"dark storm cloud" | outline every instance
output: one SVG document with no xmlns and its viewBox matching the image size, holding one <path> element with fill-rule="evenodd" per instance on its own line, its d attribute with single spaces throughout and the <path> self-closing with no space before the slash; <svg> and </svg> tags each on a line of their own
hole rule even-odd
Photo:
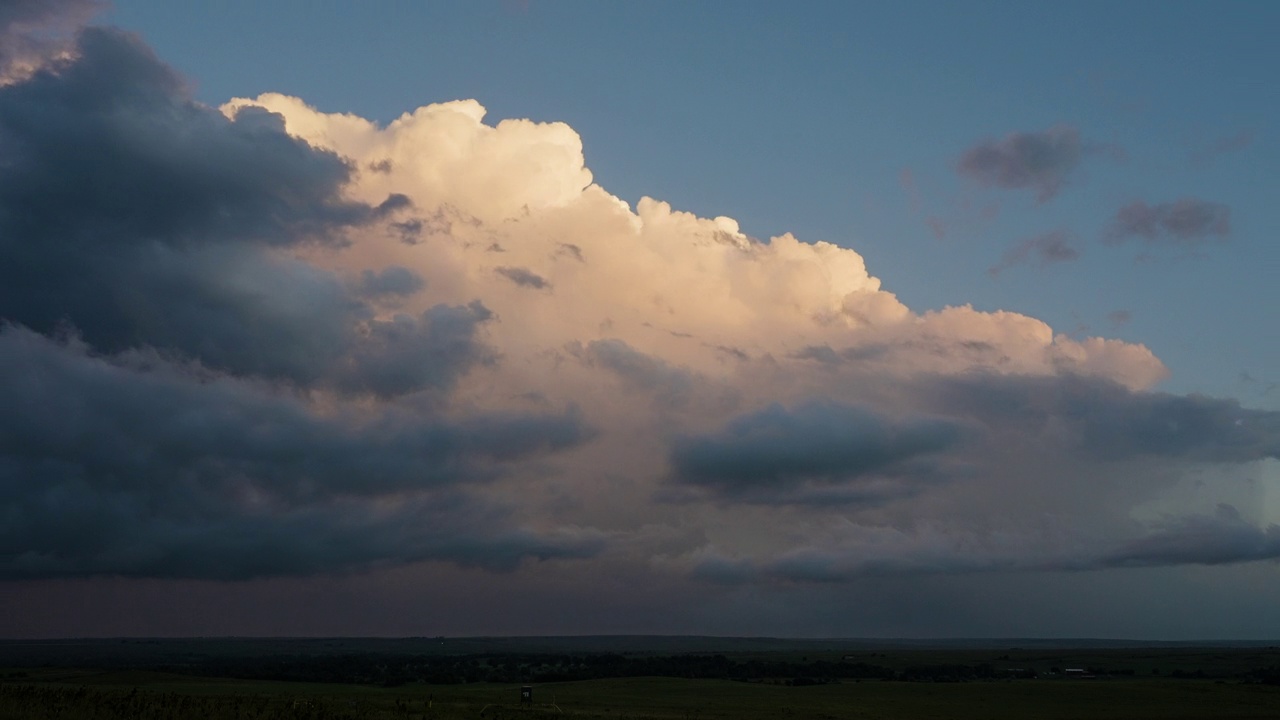
<svg viewBox="0 0 1280 720">
<path fill-rule="evenodd" d="M 393 298 L 413 295 L 425 286 L 425 282 L 419 274 L 405 267 L 393 265 L 385 268 L 380 271 L 364 270 L 357 285 L 357 290 L 360 295 L 372 298 Z"/>
<path fill-rule="evenodd" d="M 871 577 L 914 576 L 961 573 L 1040 569 L 993 557 L 985 557 L 977 553 L 920 552 L 907 547 L 897 548 L 879 548 L 869 551 L 844 551 L 821 548 L 804 548 L 764 561 L 724 557 L 714 554 L 699 558 L 690 571 L 694 578 L 727 585 L 763 582 L 809 584 L 835 584 L 852 582 Z"/>
<path fill-rule="evenodd" d="M 316 149 L 285 133 L 281 117 L 257 108 L 245 108 L 231 121 L 216 110 L 191 101 L 183 81 L 132 36 L 113 29 L 87 28 L 78 37 L 75 60 L 58 63 L 0 91 L 0 138 L 7 160 L 0 187 L 6 230 L 38 243 L 56 240 L 82 247 L 158 243 L 179 246 L 202 240 L 250 240 L 277 245 L 331 237 L 334 229 L 370 220 L 380 209 L 342 199 L 337 192 L 352 174 L 347 162 L 332 153 Z M 404 206 L 407 200 L 395 195 L 382 209 L 383 213 Z"/>
<path fill-rule="evenodd" d="M 961 437 L 958 425 L 936 420 L 893 422 L 859 407 L 823 402 L 811 402 L 788 409 L 778 404 L 734 419 L 717 434 L 679 438 L 674 442 L 670 458 L 673 480 L 684 485 L 707 489 L 727 498 L 778 504 L 874 504 L 917 492 L 919 484 L 937 480 L 930 457 L 955 445 Z"/>
<path fill-rule="evenodd" d="M 852 562 L 835 554 L 810 550 L 793 553 L 767 565 L 762 571 L 769 577 L 792 582 L 825 583 L 841 582 L 860 577 L 946 572 L 960 569 L 973 563 L 973 558 L 950 562 L 909 557 L 863 560 Z"/>
<path fill-rule="evenodd" d="M 1049 426 L 1070 430 L 1069 442 L 1094 459 L 1114 461 L 1140 457 L 1175 458 L 1210 463 L 1237 463 L 1280 457 L 1280 412 L 1242 408 L 1238 401 L 1194 395 L 1182 396 L 1156 392 L 1132 391 L 1104 379 L 1070 375 L 1055 377 L 977 375 L 939 380 L 921 387 L 932 406 L 959 416 L 973 418 L 990 427 L 1015 429 L 1020 432 L 1035 434 Z"/>
<path fill-rule="evenodd" d="M 1228 565 L 1280 559 L 1280 526 L 1273 524 L 1262 527 L 1245 520 L 1233 506 L 1223 504 L 1214 515 L 1191 515 L 1165 519 L 1144 535 L 1097 549 L 1076 549 L 1065 554 L 1019 553 L 1016 547 L 986 548 L 977 543 L 937 537 L 925 539 L 902 533 L 895 543 L 849 548 L 811 547 L 796 549 L 770 559 L 730 558 L 714 552 L 703 552 L 689 570 L 693 577 L 721 584 L 759 583 L 763 581 L 793 583 L 847 583 L 870 577 L 909 576 L 948 574 L 1062 571 L 1075 572 L 1110 568 L 1169 567 L 1192 565 Z"/>
<path fill-rule="evenodd" d="M 989 274 L 996 277 L 1005 269 L 1030 262 L 1034 262 L 1041 267 L 1056 263 L 1070 262 L 1079 258 L 1080 253 L 1072 244 L 1070 236 L 1063 231 L 1059 230 L 1028 238 L 1004 253 L 1000 262 L 988 269 Z"/>
<path fill-rule="evenodd" d="M 1220 565 L 1254 561 L 1280 559 L 1280 526 L 1271 524 L 1263 528 L 1246 521 L 1235 507 L 1223 503 L 1214 515 L 1194 515 L 1168 520 L 1155 532 L 1131 542 L 1101 558 L 1098 564 L 1107 567 L 1127 567 L 1195 564 L 1202 565 Z"/>
<path fill-rule="evenodd" d="M 1230 208 L 1223 204 L 1188 197 L 1169 203 L 1158 204 L 1153 206 L 1141 201 L 1136 201 L 1119 209 L 1104 239 L 1107 244 L 1117 245 L 1136 237 L 1149 244 L 1166 244 L 1195 246 L 1213 239 L 1224 240 L 1230 233 Z"/>
<path fill-rule="evenodd" d="M 73 58 L 51 64 L 24 81 L 0 89 L 0 248 L 0 317 L 48 334 L 69 323 L 90 346 L 107 353 L 144 345 L 196 359 L 210 368 L 286 380 L 303 386 L 334 383 L 388 393 L 388 361 L 352 351 L 367 335 L 381 340 L 385 350 L 403 336 L 376 322 L 361 296 L 408 293 L 420 279 L 400 267 L 361 279 L 360 287 L 347 288 L 330 273 L 273 252 L 271 248 L 308 243 L 340 243 L 345 229 L 379 220 L 410 204 L 405 196 L 393 195 L 377 207 L 343 200 L 340 191 L 352 172 L 346 160 L 285 134 L 281 117 L 251 107 L 231 118 L 191 100 L 182 81 L 133 36 L 114 30 L 90 27 L 79 34 Z M 352 367 L 380 371 L 380 378 L 352 378 Z M 423 323 L 419 342 L 437 337 Z M 392 382 L 404 392 L 418 388 L 413 382 Z"/>
<path fill-rule="evenodd" d="M 79 340 L 54 341 L 23 328 L 9 326 L 0 330 L 0 407 L 0 516 L 7 518 L 0 532 L 0 576 L 23 577 L 100 574 L 230 578 L 336 570 L 434 557 L 481 565 L 509 566 L 523 556 L 558 556 L 587 552 L 589 543 L 537 536 L 512 527 L 503 510 L 469 497 L 461 486 L 497 477 L 504 465 L 579 444 L 590 435 L 577 411 L 546 415 L 498 414 L 448 421 L 405 409 L 315 411 L 299 398 L 253 381 L 230 377 L 140 351 L 97 358 Z"/>
<path fill-rule="evenodd" d="M 958 172 L 986 186 L 1007 189 L 1031 189 L 1035 191 L 1040 202 L 1046 202 L 1055 196 L 1086 153 L 1077 130 L 1066 126 L 1057 126 L 1042 132 L 1012 133 L 999 140 L 987 139 L 965 152 L 959 160 Z"/>
<path fill-rule="evenodd" d="M 494 354 L 476 338 L 477 327 L 492 318 L 491 312 L 477 301 L 465 306 L 435 306 L 417 317 L 400 314 L 387 321 L 373 320 L 363 326 L 365 333 L 344 361 L 337 378 L 337 387 L 349 392 L 367 392 L 387 399 L 429 388 L 448 389 L 458 377 L 475 365 L 494 361 Z"/>
<path fill-rule="evenodd" d="M 397 194 L 375 207 L 342 198 L 353 170 L 347 161 L 286 134 L 282 118 L 254 107 L 231 117 L 192 101 L 183 82 L 132 35 L 93 27 L 79 32 L 70 51 L 0 90 L 0 396 L 0 578 L 108 575 L 229 579 L 348 570 L 427 559 L 508 570 L 527 557 L 575 557 L 594 552 L 602 540 L 593 531 L 535 533 L 468 488 L 504 476 L 514 464 L 579 444 L 590 436 L 580 413 L 443 415 L 448 395 L 459 376 L 495 357 L 477 334 L 492 315 L 481 303 L 435 306 L 418 315 L 379 319 L 366 301 L 393 301 L 423 287 L 419 275 L 394 266 L 349 282 L 281 251 L 301 246 L 340 247 L 349 229 L 391 220 L 411 203 Z"/>
<path fill-rule="evenodd" d="M 503 266 L 495 269 L 495 272 L 505 277 L 516 284 L 520 286 L 536 289 L 550 289 L 551 285 L 545 278 L 525 268 Z"/>
<path fill-rule="evenodd" d="M 869 471 L 870 480 L 829 486 L 841 491 L 864 491 L 868 497 L 848 500 L 848 505 L 874 505 L 878 492 L 882 503 L 927 490 L 957 477 L 999 477 L 1002 468 L 982 466 L 991 449 L 1007 460 L 1022 452 L 1045 453 L 1045 463 L 1067 463 L 1066 467 L 1045 467 L 1045 472 L 1083 484 L 1118 471 L 1123 482 L 1135 483 L 1178 467 L 1247 463 L 1280 458 L 1280 412 L 1242 408 L 1236 400 L 1135 391 L 1099 378 L 1069 375 L 1050 377 L 975 374 L 914 383 L 922 406 L 954 419 L 952 427 L 964 427 L 964 446 L 942 445 L 907 470 Z M 1024 528 L 990 533 L 920 514 L 917 523 L 852 525 L 846 535 L 761 556 L 722 554 L 709 547 L 692 556 L 691 575 L 717 583 L 845 583 L 868 577 L 980 573 L 1085 571 L 1109 568 L 1236 564 L 1280 559 L 1280 525 L 1252 522 L 1230 505 L 1221 505 L 1215 515 L 1178 515 L 1136 529 L 1129 519 L 1109 529 L 1096 529 L 1069 540 L 1049 542 Z M 803 433 L 721 433 L 723 438 L 698 449 L 716 462 L 702 462 L 719 474 L 708 473 L 703 483 L 718 483 L 751 502 L 752 483 L 781 485 L 770 501 L 802 505 L 806 494 L 824 486 L 804 485 L 789 499 L 786 482 L 776 482 L 768 469 L 773 461 L 771 434 L 783 438 L 798 457 L 793 464 L 812 474 L 832 471 L 804 467 L 804 463 L 819 463 L 825 451 L 796 439 Z M 1039 482 L 1035 475 L 1015 478 L 1018 492 Z M 687 458 L 676 458 L 672 465 L 692 465 Z M 718 461 L 727 456 L 740 460 L 741 465 Z M 997 498 L 987 497 L 987 507 L 999 507 Z M 962 512 L 956 504 L 948 518 L 958 518 Z M 841 422 L 826 421 L 822 427 L 837 428 Z"/>
</svg>

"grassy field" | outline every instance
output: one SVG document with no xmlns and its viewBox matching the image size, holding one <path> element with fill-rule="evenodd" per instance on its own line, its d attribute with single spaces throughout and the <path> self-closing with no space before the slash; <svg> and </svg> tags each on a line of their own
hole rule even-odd
<svg viewBox="0 0 1280 720">
<path fill-rule="evenodd" d="M 46 668 L 27 670 L 25 677 L 13 677 L 15 670 L 0 672 L 0 718 L 18 720 L 113 720 L 117 718 L 170 718 L 330 720 L 505 718 L 687 719 L 844 718 L 867 720 L 1077 720 L 1175 720 L 1248 718 L 1274 720 L 1280 717 L 1280 687 L 1217 681 L 1144 679 L 987 681 L 962 683 L 850 682 L 804 687 L 777 684 L 665 678 L 631 678 L 537 685 L 534 711 L 518 709 L 518 686 L 482 683 L 444 686 L 411 685 L 395 688 L 329 684 L 261 682 L 132 671 L 90 671 Z"/>
</svg>

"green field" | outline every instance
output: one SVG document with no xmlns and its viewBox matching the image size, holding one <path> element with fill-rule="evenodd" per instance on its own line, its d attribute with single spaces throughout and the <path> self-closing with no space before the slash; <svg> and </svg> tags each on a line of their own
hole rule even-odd
<svg viewBox="0 0 1280 720">
<path fill-rule="evenodd" d="M 480 718 L 534 718 L 686 719 L 845 718 L 897 720 L 1002 720 L 1050 720 L 1280 718 L 1280 686 L 1206 680 L 1129 679 L 1086 680 L 1006 680 L 954 683 L 916 683 L 892 681 L 846 682 L 804 687 L 779 684 L 669 678 L 627 678 L 536 685 L 534 711 L 518 708 L 518 686 L 485 683 L 439 686 L 415 685 L 385 688 L 351 685 L 249 681 L 134 671 L 98 671 L 45 668 L 0 671 L 0 718 L 18 720 L 50 719 L 195 718 L 327 720 L 331 718 L 371 719 Z"/>
</svg>

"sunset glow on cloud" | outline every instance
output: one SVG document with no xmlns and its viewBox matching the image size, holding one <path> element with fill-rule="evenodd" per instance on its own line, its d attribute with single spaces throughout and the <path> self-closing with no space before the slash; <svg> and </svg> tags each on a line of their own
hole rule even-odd
<svg viewBox="0 0 1280 720">
<path fill-rule="evenodd" d="M 575 588 L 575 605 L 609 601 L 621 592 L 600 577 L 725 611 L 753 630 L 801 591 L 865 593 L 871 578 L 938 589 L 969 575 L 1080 577 L 1131 568 L 1251 567 L 1280 558 L 1280 533 L 1254 485 L 1240 483 L 1280 459 L 1280 412 L 1246 407 L 1234 399 L 1161 390 L 1170 370 L 1144 343 L 1059 328 L 1020 312 L 976 309 L 962 296 L 940 309 L 908 308 L 855 248 L 789 234 L 757 239 L 731 217 L 700 217 L 654 197 L 630 204 L 594 182 L 579 134 L 566 123 L 490 118 L 476 99 L 428 103 L 386 123 L 315 109 L 306 99 L 270 93 L 209 107 L 134 34 L 90 25 L 53 50 L 27 42 L 0 89 L 0 407 L 0 579 L 7 583 L 93 582 L 102 578 L 263 583 L 410 572 L 455 603 L 508 583 L 552 604 L 552 580 Z M 983 187 L 1032 191 L 1038 203 L 1056 202 L 1083 157 L 1097 153 L 1069 126 L 985 141 L 964 153 L 957 169 Z M 1226 206 L 1190 199 L 1121 207 L 1107 241 L 1194 245 L 1228 233 Z M 1053 231 L 1009 250 L 990 274 L 1077 259 L 1071 235 Z M 632 601 L 657 614 L 665 601 L 641 591 Z M 5 37 L 27 37 L 25 26 L 2 16 Z"/>
</svg>

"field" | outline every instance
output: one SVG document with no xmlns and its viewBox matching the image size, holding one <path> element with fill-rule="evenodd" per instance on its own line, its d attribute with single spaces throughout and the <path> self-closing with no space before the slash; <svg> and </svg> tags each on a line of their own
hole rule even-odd
<svg viewBox="0 0 1280 720">
<path fill-rule="evenodd" d="M 1280 719 L 1280 685 L 1256 669 L 1280 666 L 1280 649 L 1264 647 L 1206 648 L 1164 646 L 1126 649 L 1110 647 L 1034 648 L 859 646 L 846 642 L 843 654 L 825 641 L 796 645 L 740 642 L 722 655 L 699 654 L 706 647 L 644 647 L 625 655 L 576 655 L 581 662 L 556 667 L 598 672 L 600 668 L 666 668 L 673 675 L 686 669 L 750 674 L 744 668 L 829 669 L 839 663 L 889 671 L 895 679 L 757 677 L 733 680 L 707 677 L 610 677 L 562 682 L 534 682 L 534 708 L 519 707 L 519 682 L 386 683 L 296 682 L 240 677 L 209 677 L 192 669 L 238 667 L 247 675 L 278 664 L 281 673 L 316 662 L 353 668 L 358 672 L 411 659 L 428 663 L 453 663 L 480 673 L 515 667 L 519 673 L 547 673 L 554 652 L 600 652 L 605 646 L 581 640 L 564 643 L 481 639 L 456 644 L 458 655 L 443 654 L 437 641 L 329 641 L 146 641 L 140 648 L 121 641 L 52 646 L 0 647 L 0 663 L 20 657 L 39 661 L 0 668 L 0 720 L 110 720 L 129 718 L 170 718 L 332 720 L 447 720 L 455 718 L 707 719 L 1011 720 Z M 998 675 L 957 681 L 906 681 L 924 671 L 950 678 L 957 668 L 983 668 Z M 1067 678 L 1062 668 L 1092 668 L 1106 673 L 1090 679 Z M 96 670 L 56 661 L 95 657 Z M 1011 670 L 1037 674 L 1035 679 L 999 676 Z M 186 667 L 181 673 L 153 669 L 177 663 Z M 438 654 L 430 661 L 425 649 L 434 646 Z"/>
</svg>

